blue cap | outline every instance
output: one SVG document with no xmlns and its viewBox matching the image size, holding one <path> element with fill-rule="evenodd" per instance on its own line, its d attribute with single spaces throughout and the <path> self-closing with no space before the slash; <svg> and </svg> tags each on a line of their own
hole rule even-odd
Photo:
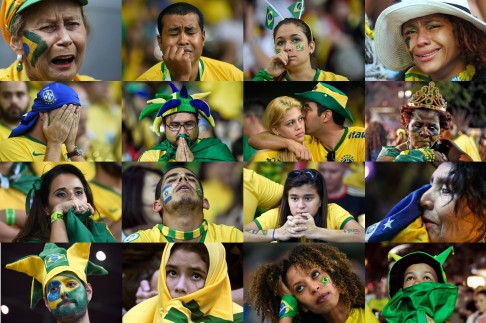
<svg viewBox="0 0 486 323">
<path fill-rule="evenodd" d="M 14 129 L 12 131 L 9 137 L 13 137 L 20 136 L 32 129 L 39 116 L 39 112 L 46 112 L 60 108 L 66 104 L 70 104 L 81 105 L 78 95 L 73 89 L 66 85 L 61 83 L 52 83 L 47 85 L 38 93 L 31 110 L 20 118 L 20 125 Z"/>
</svg>

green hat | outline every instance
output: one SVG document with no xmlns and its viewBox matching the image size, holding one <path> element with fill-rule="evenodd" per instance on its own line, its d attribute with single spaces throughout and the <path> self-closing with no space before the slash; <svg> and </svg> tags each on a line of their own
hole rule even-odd
<svg viewBox="0 0 486 323">
<path fill-rule="evenodd" d="M 392 297 L 403 287 L 403 283 L 405 271 L 410 265 L 421 263 L 427 264 L 433 268 L 437 275 L 439 283 L 447 283 L 447 278 L 442 266 L 445 261 L 453 249 L 452 245 L 436 257 L 424 252 L 413 252 L 402 257 L 392 253 L 388 254 L 396 261 L 390 269 L 388 277 L 388 289 L 390 297 Z"/>
<path fill-rule="evenodd" d="M 325 107 L 354 122 L 354 118 L 346 107 L 348 99 L 347 95 L 341 91 L 332 86 L 322 82 L 320 82 L 312 89 L 314 90 L 302 93 L 295 93 L 293 94 L 304 99 L 310 101 L 317 103 Z"/>
<path fill-rule="evenodd" d="M 150 104 L 141 111 L 139 118 L 140 120 L 149 115 L 156 113 L 156 117 L 153 123 L 153 128 L 155 133 L 160 136 L 160 124 L 169 116 L 176 113 L 182 113 L 182 112 L 194 114 L 202 117 L 207 120 L 212 127 L 215 127 L 215 122 L 208 105 L 206 102 L 200 99 L 205 97 L 210 94 L 210 92 L 188 95 L 185 83 L 180 90 L 172 83 L 168 82 L 173 92 L 172 94 L 157 94 L 155 99 L 146 102 Z"/>
<path fill-rule="evenodd" d="M 67 250 L 58 246 L 53 243 L 46 243 L 43 251 L 38 255 L 26 256 L 13 263 L 6 265 L 6 268 L 27 274 L 33 277 L 32 281 L 30 309 L 33 309 L 44 294 L 47 283 L 54 277 L 63 272 L 69 271 L 73 273 L 86 285 L 88 275 L 105 275 L 108 273 L 104 268 L 89 261 L 90 247 L 91 243 L 75 243 Z"/>
</svg>

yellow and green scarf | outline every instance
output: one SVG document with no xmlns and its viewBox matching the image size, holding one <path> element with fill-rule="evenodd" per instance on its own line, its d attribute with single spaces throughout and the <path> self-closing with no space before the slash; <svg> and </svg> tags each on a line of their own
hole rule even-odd
<svg viewBox="0 0 486 323">
<path fill-rule="evenodd" d="M 177 298 L 172 298 L 166 284 L 166 271 L 165 267 L 170 256 L 171 250 L 174 245 L 174 243 L 166 244 L 162 257 L 158 280 L 158 289 L 159 295 L 145 301 L 132 308 L 123 318 L 123 322 L 143 322 L 147 323 L 178 322 L 243 322 L 243 311 L 242 307 L 232 302 L 231 288 L 225 256 L 225 247 L 220 243 L 204 243 L 208 251 L 210 264 L 204 288 L 191 294 Z"/>
<path fill-rule="evenodd" d="M 428 82 L 432 81 L 429 75 L 425 74 L 419 69 L 415 65 L 406 71 L 405 76 L 405 81 L 423 81 Z M 471 81 L 476 73 L 476 68 L 472 65 L 467 65 L 465 70 L 458 75 L 454 77 L 451 81 Z"/>
</svg>

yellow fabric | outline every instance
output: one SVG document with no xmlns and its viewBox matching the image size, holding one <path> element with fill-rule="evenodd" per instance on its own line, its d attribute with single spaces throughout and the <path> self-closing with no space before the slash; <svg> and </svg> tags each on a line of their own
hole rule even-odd
<svg viewBox="0 0 486 323">
<path fill-rule="evenodd" d="M 92 180 L 96 174 L 95 163 L 89 162 L 77 162 L 73 163 L 69 162 L 37 162 L 30 165 L 30 166 L 36 176 L 40 176 L 53 168 L 58 165 L 68 163 L 73 165 L 80 169 L 87 181 Z"/>
<path fill-rule="evenodd" d="M 158 150 L 147 150 L 141 154 L 138 160 L 138 161 L 143 162 L 157 162 L 159 158 L 165 155 L 166 151 Z M 171 161 L 176 161 L 174 160 L 168 160 Z"/>
<path fill-rule="evenodd" d="M 332 72 L 325 71 L 321 69 L 318 77 L 316 81 L 349 81 L 349 79 L 347 77 L 332 73 Z M 283 81 L 287 81 L 285 78 L 281 80 Z"/>
<path fill-rule="evenodd" d="M 43 161 L 45 156 L 46 149 L 46 145 L 40 142 L 34 140 L 25 136 L 20 136 L 18 137 L 14 137 L 0 142 L 0 161 L 15 161 L 22 162 Z M 62 145 L 61 161 L 68 161 L 67 155 L 67 151 L 65 145 Z"/>
<path fill-rule="evenodd" d="M 294 154 L 284 149 L 285 150 L 261 150 L 256 152 L 252 158 L 253 163 L 254 162 L 286 162 L 297 161 Z"/>
<path fill-rule="evenodd" d="M 216 216 L 227 213 L 233 207 L 235 195 L 231 187 L 227 187 L 220 179 L 216 178 L 210 178 L 200 183 L 204 189 L 204 195 L 210 202 L 210 210 L 204 210 L 204 217 L 209 223 L 216 222 Z"/>
<path fill-rule="evenodd" d="M 7 44 L 10 44 L 10 36 L 9 27 L 12 21 L 12 20 L 20 6 L 26 1 L 23 0 L 3 0 L 2 3 L 0 19 L 0 27 L 2 31 L 3 36 Z"/>
<path fill-rule="evenodd" d="M 12 130 L 6 125 L 0 121 L 0 141 L 2 141 L 8 138 Z"/>
<path fill-rule="evenodd" d="M 7 208 L 13 208 L 19 210 L 24 210 L 25 212 L 25 203 L 26 195 L 18 190 L 11 187 L 7 189 L 0 187 L 0 210 L 3 210 Z"/>
<path fill-rule="evenodd" d="M 253 221 L 255 213 L 257 207 L 268 209 L 274 207 L 281 199 L 283 192 L 283 186 L 275 182 L 270 180 L 250 169 L 244 168 L 243 171 L 243 184 L 244 192 L 243 196 L 244 202 L 244 223 L 245 225 Z"/>
<path fill-rule="evenodd" d="M 421 217 L 418 217 L 417 219 L 400 232 L 393 238 L 391 242 L 393 243 L 424 242 L 430 242 L 426 227 L 423 222 Z"/>
<path fill-rule="evenodd" d="M 328 203 L 327 225 L 327 229 L 336 230 L 342 230 L 345 223 L 350 219 L 354 219 L 352 215 L 347 211 L 338 205 L 334 203 Z M 261 230 L 266 230 L 275 229 L 280 227 L 279 222 L 279 208 L 274 208 L 264 213 L 260 216 L 254 220 L 260 224 Z M 311 240 L 301 238 L 299 242 L 306 242 Z"/>
<path fill-rule="evenodd" d="M 121 107 L 117 105 L 112 107 L 98 103 L 96 104 L 91 104 L 87 110 L 88 116 L 87 123 L 87 127 L 91 136 L 94 135 L 94 138 L 89 135 L 90 139 L 97 139 L 95 140 L 90 140 L 91 144 L 91 150 L 98 153 L 103 160 L 114 161 L 121 161 L 121 155 L 116 155 L 115 153 L 117 140 L 121 135 Z"/>
<path fill-rule="evenodd" d="M 343 180 L 344 184 L 364 191 L 365 189 L 365 167 L 364 163 L 358 162 L 354 162 L 356 163 L 351 163 L 350 162 L 349 167 L 351 171 Z"/>
<path fill-rule="evenodd" d="M 177 322 L 193 322 L 191 319 L 191 311 L 182 304 L 196 301 L 199 306 L 200 311 L 206 316 L 211 316 L 220 320 L 233 321 L 233 314 L 243 313 L 243 308 L 232 302 L 231 288 L 225 256 L 225 247 L 220 243 L 204 243 L 209 253 L 209 268 L 204 288 L 185 296 L 176 298 L 172 298 L 166 284 L 166 265 L 170 257 L 170 252 L 174 244 L 166 244 L 163 254 L 159 271 L 158 286 L 158 291 L 159 295 L 143 302 L 134 307 L 123 316 L 123 323 L 138 322 L 142 323 Z M 182 314 L 177 320 L 169 319 L 170 314 L 167 315 L 170 310 L 177 310 Z M 203 317 L 199 322 L 205 321 Z M 207 321 L 213 321 L 208 318 Z"/>
<path fill-rule="evenodd" d="M 368 303 L 370 309 L 372 310 L 376 310 L 380 312 L 382 311 L 385 306 L 389 301 L 389 299 L 385 297 L 381 299 L 372 298 Z"/>
<path fill-rule="evenodd" d="M 224 225 L 220 225 L 212 223 L 208 223 L 208 230 L 204 242 L 243 242 L 243 234 L 241 231 L 234 227 Z M 152 229 L 142 230 L 137 231 L 136 233 L 131 235 L 133 240 L 129 242 L 168 242 L 166 238 L 163 236 L 156 224 Z M 135 236 L 138 234 L 138 237 Z"/>
<path fill-rule="evenodd" d="M 228 63 L 201 56 L 200 58 L 204 65 L 204 70 L 200 81 L 243 81 L 243 72 L 234 66 Z M 152 67 L 141 75 L 136 81 L 163 81 L 166 77 L 162 72 L 161 68 L 162 62 L 159 62 Z"/>
<path fill-rule="evenodd" d="M 453 140 L 457 145 L 473 159 L 473 161 L 481 161 L 481 158 L 479 154 L 478 148 L 476 144 L 472 138 L 464 134 L 461 134 L 461 135 Z"/>
<path fill-rule="evenodd" d="M 365 129 L 362 127 L 348 127 L 348 131 L 345 138 L 336 151 L 336 161 L 343 162 L 365 162 Z M 317 138 L 305 135 L 304 145 L 310 150 L 313 161 L 327 161 L 327 152 L 326 150 Z"/>
<path fill-rule="evenodd" d="M 324 86 L 320 83 L 318 83 L 314 89 L 311 91 L 315 91 L 324 93 L 330 96 L 340 105 L 345 108 L 348 100 L 348 96 L 339 93 L 328 88 Z"/>
<path fill-rule="evenodd" d="M 431 80 L 430 76 L 422 72 L 418 67 L 414 66 L 413 66 L 406 71 L 405 76 L 405 81 L 431 81 Z M 475 74 L 476 70 L 474 66 L 472 65 L 467 65 L 465 70 L 461 72 L 458 76 L 454 77 L 451 81 L 471 81 L 473 78 Z"/>
<path fill-rule="evenodd" d="M 366 304 L 364 309 L 360 308 L 353 309 L 349 316 L 345 322 L 348 323 L 364 323 L 364 322 L 368 323 L 379 322 L 373 314 L 373 313 Z"/>
<path fill-rule="evenodd" d="M 2 69 L 0 69 L 0 81 L 30 81 L 25 68 L 20 72 L 18 72 L 16 68 L 17 64 L 17 61 L 13 62 L 9 67 Z M 74 81 L 97 81 L 94 78 L 86 75 L 82 75 L 76 74 L 73 80 Z M 55 80 L 50 80 L 53 81 Z"/>
<path fill-rule="evenodd" d="M 104 218 L 107 218 L 112 221 L 115 222 L 120 220 L 122 215 L 122 201 L 121 194 L 115 191 L 108 187 L 101 185 L 98 183 L 91 181 L 89 184 L 91 189 L 94 200 L 95 208 L 100 212 L 95 214 L 92 218 L 94 221 L 98 221 Z"/>
</svg>

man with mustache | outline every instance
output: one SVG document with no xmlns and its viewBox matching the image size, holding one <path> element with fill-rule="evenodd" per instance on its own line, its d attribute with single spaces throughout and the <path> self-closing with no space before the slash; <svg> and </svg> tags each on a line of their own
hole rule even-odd
<svg viewBox="0 0 486 323">
<path fill-rule="evenodd" d="M 209 223 L 204 218 L 203 209 L 209 210 L 210 206 L 209 202 L 204 196 L 203 189 L 199 180 L 191 170 L 181 166 L 177 166 L 167 171 L 157 185 L 155 195 L 155 200 L 153 204 L 153 209 L 160 214 L 162 223 L 156 225 L 151 229 L 145 230 L 141 230 L 128 236 L 123 242 L 239 242 L 243 242 L 243 235 L 241 231 L 234 227 Z"/>
<path fill-rule="evenodd" d="M 89 261 L 90 243 L 75 243 L 67 250 L 58 246 L 53 243 L 46 243 L 43 251 L 38 255 L 27 256 L 13 263 L 6 265 L 6 268 L 23 273 L 33 277 L 31 296 L 30 309 L 33 310 L 38 302 L 43 299 L 46 307 L 52 314 L 58 323 L 68 322 L 89 323 L 88 304 L 92 300 L 93 290 L 91 286 L 87 281 L 87 275 L 105 275 L 109 273 L 103 268 Z"/>
<path fill-rule="evenodd" d="M 12 130 L 18 126 L 20 122 L 20 118 L 25 114 L 30 103 L 30 99 L 28 86 L 26 82 L 7 82 L 0 82 L 0 141 L 4 140 L 8 138 Z"/>
<path fill-rule="evenodd" d="M 231 64 L 202 56 L 205 39 L 204 18 L 198 8 L 183 2 L 170 5 L 159 14 L 157 21 L 157 26 L 158 32 L 157 41 L 160 49 L 163 54 L 163 61 L 156 64 L 140 76 L 136 81 L 243 81 L 243 72 Z"/>
</svg>

